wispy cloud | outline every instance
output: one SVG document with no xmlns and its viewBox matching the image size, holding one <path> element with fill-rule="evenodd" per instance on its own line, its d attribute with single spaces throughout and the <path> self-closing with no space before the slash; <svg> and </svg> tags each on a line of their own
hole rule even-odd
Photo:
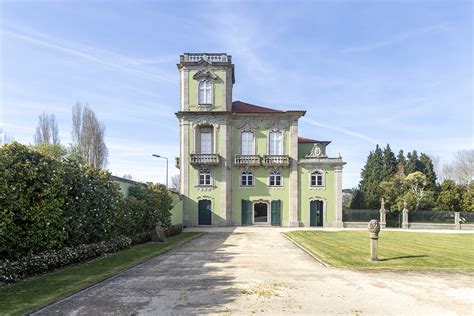
<svg viewBox="0 0 474 316">
<path fill-rule="evenodd" d="M 98 49 L 78 43 L 57 39 L 41 33 L 28 30 L 18 30 L 3 24 L 0 30 L 2 34 L 11 36 L 17 39 L 25 41 L 48 48 L 102 65 L 103 66 L 118 70 L 136 74 L 146 79 L 157 81 L 175 82 L 175 78 L 170 76 L 156 74 L 141 70 L 135 66 L 152 63 L 157 64 L 161 62 L 158 58 L 153 59 L 133 58 L 112 52 L 101 49 Z"/>
<path fill-rule="evenodd" d="M 445 22 L 423 27 L 410 30 L 406 32 L 398 34 L 390 38 L 374 42 L 352 47 L 346 48 L 342 50 L 342 53 L 360 53 L 369 51 L 383 47 L 390 46 L 421 35 L 423 34 L 448 30 L 449 22 Z"/>
<path fill-rule="evenodd" d="M 319 122 L 315 120 L 304 117 L 300 120 L 311 125 L 328 129 L 336 131 L 352 137 L 353 137 L 369 142 L 373 144 L 381 144 L 384 142 L 382 142 L 364 134 L 352 131 L 348 129 L 337 126 Z"/>
</svg>

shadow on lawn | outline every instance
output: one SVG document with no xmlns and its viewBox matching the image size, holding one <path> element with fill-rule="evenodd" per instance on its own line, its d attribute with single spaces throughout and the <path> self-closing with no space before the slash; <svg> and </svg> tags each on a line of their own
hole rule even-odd
<svg viewBox="0 0 474 316">
<path fill-rule="evenodd" d="M 138 314 L 195 314 L 224 313 L 229 312 L 222 306 L 232 301 L 240 294 L 234 286 L 234 278 L 225 271 L 225 267 L 231 267 L 228 263 L 236 254 L 232 249 L 233 245 L 226 241 L 232 233 L 208 233 L 199 238 L 174 249 L 169 252 L 154 258 L 125 272 L 45 308 L 41 310 L 36 314 Z"/>
<path fill-rule="evenodd" d="M 426 255 L 409 255 L 405 256 L 401 256 L 389 258 L 380 259 L 379 257 L 379 261 L 386 261 L 400 259 L 407 259 L 420 258 L 429 257 Z"/>
</svg>

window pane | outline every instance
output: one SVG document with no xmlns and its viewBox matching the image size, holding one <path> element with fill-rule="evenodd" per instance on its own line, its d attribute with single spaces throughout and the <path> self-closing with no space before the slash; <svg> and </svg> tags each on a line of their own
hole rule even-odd
<svg viewBox="0 0 474 316">
<path fill-rule="evenodd" d="M 269 154 L 272 155 L 280 155 L 283 153 L 282 150 L 282 133 L 280 132 L 271 132 L 270 135 L 270 150 Z"/>
<path fill-rule="evenodd" d="M 201 132 L 200 135 L 200 144 L 201 148 L 200 153 L 205 154 L 212 154 L 212 133 L 210 132 Z"/>
</svg>

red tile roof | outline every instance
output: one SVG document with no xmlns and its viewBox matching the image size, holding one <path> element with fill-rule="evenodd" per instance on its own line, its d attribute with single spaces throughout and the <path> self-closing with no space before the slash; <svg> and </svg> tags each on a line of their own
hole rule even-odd
<svg viewBox="0 0 474 316">
<path fill-rule="evenodd" d="M 301 143 L 314 143 L 319 142 L 321 141 L 312 139 L 299 136 L 298 137 L 298 142 Z"/>
<path fill-rule="evenodd" d="M 284 111 L 268 108 L 251 104 L 239 101 L 235 101 L 233 102 L 232 103 L 232 112 L 237 113 L 284 113 Z"/>
</svg>

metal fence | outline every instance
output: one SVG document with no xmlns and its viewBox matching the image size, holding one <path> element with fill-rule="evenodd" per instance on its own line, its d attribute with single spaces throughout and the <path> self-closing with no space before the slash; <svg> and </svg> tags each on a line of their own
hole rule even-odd
<svg viewBox="0 0 474 316">
<path fill-rule="evenodd" d="M 368 222 L 373 219 L 380 219 L 380 214 L 379 210 L 367 209 L 345 209 L 347 210 L 343 210 L 343 221 L 346 222 Z"/>
<path fill-rule="evenodd" d="M 445 223 L 454 224 L 455 216 L 454 212 L 446 211 L 434 211 L 419 210 L 415 211 L 410 211 L 408 214 L 408 221 L 411 223 Z"/>
<path fill-rule="evenodd" d="M 474 223 L 474 212 L 461 212 L 460 215 L 461 223 Z"/>
</svg>

